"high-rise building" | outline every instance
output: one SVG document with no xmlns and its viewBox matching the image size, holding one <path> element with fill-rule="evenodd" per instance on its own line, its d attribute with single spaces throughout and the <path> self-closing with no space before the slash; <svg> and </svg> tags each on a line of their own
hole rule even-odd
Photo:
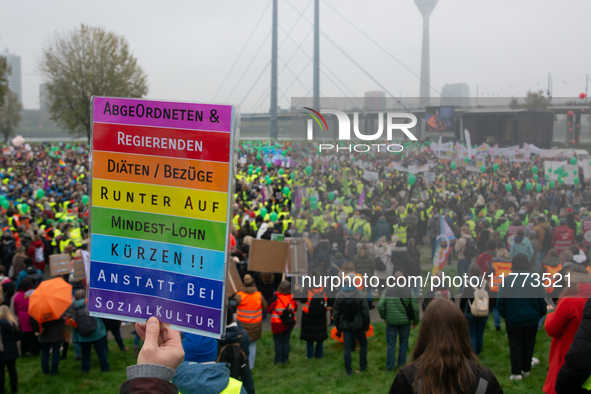
<svg viewBox="0 0 591 394">
<path fill-rule="evenodd" d="M 386 109 L 386 102 L 385 93 L 381 91 L 368 91 L 370 92 L 365 92 L 364 109 L 371 111 L 381 111 Z"/>
<path fill-rule="evenodd" d="M 426 108 L 430 103 L 430 62 L 429 55 L 430 57 L 429 40 L 429 18 L 434 8 L 438 2 L 438 0 L 415 0 L 415 3 L 419 9 L 423 17 L 422 47 L 421 58 L 421 74 L 420 91 L 419 95 L 420 99 L 419 103 L 422 108 Z"/>
<path fill-rule="evenodd" d="M 452 84 L 446 84 L 442 87 L 441 94 L 442 99 L 440 104 L 446 106 L 451 105 L 459 107 L 468 107 L 470 103 L 470 92 L 469 85 L 465 83 L 456 83 Z"/>
<path fill-rule="evenodd" d="M 5 57 L 10 68 L 11 68 L 11 72 L 8 78 L 8 86 L 11 91 L 17 94 L 18 98 L 18 102 L 22 103 L 22 88 L 21 65 L 21 57 L 17 55 L 10 54 L 6 48 L 5 51 L 1 56 Z"/>
</svg>

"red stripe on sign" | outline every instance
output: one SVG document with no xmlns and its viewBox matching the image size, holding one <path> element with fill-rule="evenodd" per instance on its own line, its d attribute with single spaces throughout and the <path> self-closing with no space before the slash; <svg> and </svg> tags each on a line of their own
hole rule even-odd
<svg viewBox="0 0 591 394">
<path fill-rule="evenodd" d="M 93 123 L 93 149 L 95 150 L 146 155 L 224 162 L 229 162 L 230 147 L 230 133 L 213 132 L 152 127 L 99 123 Z"/>
</svg>

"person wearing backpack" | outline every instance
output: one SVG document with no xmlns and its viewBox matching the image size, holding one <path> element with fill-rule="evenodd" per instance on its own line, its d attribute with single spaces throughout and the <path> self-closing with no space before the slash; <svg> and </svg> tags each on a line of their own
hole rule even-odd
<svg viewBox="0 0 591 394">
<path fill-rule="evenodd" d="M 471 235 L 471 231 L 469 225 L 465 225 L 461 227 L 461 235 L 460 237 L 454 246 L 454 250 L 458 253 L 457 271 L 457 275 L 464 278 L 464 274 L 467 274 L 472 260 L 476 255 L 477 251 L 475 242 Z M 460 291 L 462 291 L 464 287 L 463 281 Z"/>
<path fill-rule="evenodd" d="M 293 298 L 291 294 L 291 285 L 289 281 L 283 280 L 279 285 L 276 293 L 272 299 L 268 311 L 271 316 L 271 328 L 273 335 L 275 351 L 275 355 L 274 364 L 288 364 L 290 348 L 290 336 L 296 321 L 297 302 Z"/>
<path fill-rule="evenodd" d="M 337 336 L 344 335 L 344 361 L 346 373 L 349 377 L 352 373 L 351 365 L 352 363 L 351 356 L 351 352 L 357 340 L 360 344 L 359 358 L 360 356 L 360 372 L 364 371 L 367 367 L 367 342 L 366 333 L 369 329 L 370 322 L 369 309 L 363 293 L 355 288 L 354 284 L 355 274 L 350 272 L 343 280 L 343 286 L 336 296 L 334 307 L 334 319 L 337 332 Z"/>
<path fill-rule="evenodd" d="M 45 269 L 45 249 L 44 245 L 39 236 L 35 234 L 32 239 L 33 241 L 29 247 L 27 255 L 32 259 L 34 264 L 36 268 L 43 272 Z"/>
<path fill-rule="evenodd" d="M 41 365 L 43 374 L 57 375 L 60 361 L 60 350 L 63 338 L 63 331 L 64 327 L 62 318 L 42 323 L 39 337 L 39 341 L 41 344 Z M 49 367 L 49 360 L 50 350 L 52 354 L 51 365 L 51 371 Z"/>
<path fill-rule="evenodd" d="M 82 372 L 89 372 L 91 364 L 91 347 L 94 347 L 99 359 L 100 367 L 102 372 L 107 372 L 110 370 L 107 358 L 106 349 L 107 332 L 101 319 L 86 315 L 85 310 L 85 290 L 81 289 L 76 291 L 75 295 L 75 299 L 73 304 L 75 313 L 74 318 L 76 325 L 73 335 L 73 343 L 80 343 L 81 348 L 82 368 Z"/>
<path fill-rule="evenodd" d="M 378 305 L 378 309 L 380 316 L 387 324 L 386 328 L 387 346 L 387 354 L 386 369 L 393 372 L 396 359 L 396 343 L 398 335 L 399 337 L 399 349 L 397 366 L 400 367 L 406 363 L 411 325 L 414 329 L 419 321 L 419 311 L 417 299 L 413 297 L 411 287 L 407 286 L 405 287 L 389 287 L 385 293 L 385 297 L 380 298 Z M 403 272 L 397 271 L 394 275 L 395 279 L 404 276 Z"/>
<path fill-rule="evenodd" d="M 468 276 L 469 281 L 462 294 L 460 302 L 460 307 L 467 321 L 473 350 L 477 356 L 481 353 L 483 344 L 483 336 L 489 314 L 492 309 L 489 301 L 490 297 L 490 288 L 486 280 L 482 281 L 482 272 L 479 266 L 472 264 L 469 269 Z M 479 286 L 472 286 L 472 283 L 479 283 Z"/>
<path fill-rule="evenodd" d="M 43 280 L 43 273 L 33 265 L 33 259 L 29 258 L 24 259 L 25 267 L 19 274 L 16 281 L 16 287 L 18 288 L 21 280 L 26 277 L 30 279 L 32 283 L 33 289 L 37 288 L 37 287 Z"/>
<path fill-rule="evenodd" d="M 303 289 L 305 293 L 297 299 L 303 304 L 302 313 L 301 332 L 300 339 L 306 341 L 306 357 L 309 361 L 314 357 L 318 359 L 323 358 L 323 343 L 328 338 L 327 329 L 327 313 L 328 300 L 327 293 L 324 287 L 310 287 Z M 316 269 L 311 269 L 310 274 L 310 278 L 321 277 L 320 271 Z"/>
<path fill-rule="evenodd" d="M 379 218 L 378 222 L 375 224 L 373 232 L 373 242 L 378 241 L 381 237 L 385 237 L 385 239 L 390 239 L 391 235 L 391 229 L 390 225 L 386 220 L 385 216 L 381 215 Z"/>
<path fill-rule="evenodd" d="M 266 300 L 258 290 L 251 275 L 248 274 L 243 277 L 244 288 L 237 293 L 236 297 L 238 304 L 236 312 L 238 320 L 247 332 L 250 341 L 249 350 L 249 368 L 253 369 L 255 365 L 256 353 L 256 341 L 261 338 L 263 310 L 266 310 L 268 306 Z"/>
</svg>

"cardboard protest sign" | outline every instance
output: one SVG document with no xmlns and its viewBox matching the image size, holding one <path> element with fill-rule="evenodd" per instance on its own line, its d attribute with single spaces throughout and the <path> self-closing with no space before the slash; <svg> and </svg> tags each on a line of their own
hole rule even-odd
<svg viewBox="0 0 591 394">
<path fill-rule="evenodd" d="M 50 270 L 51 276 L 58 276 L 68 274 L 70 274 L 71 269 L 70 264 L 71 255 L 63 253 L 65 254 L 55 254 L 49 256 L 50 264 Z"/>
<path fill-rule="evenodd" d="M 290 250 L 288 242 L 273 241 L 253 239 L 250 248 L 250 254 L 248 264 L 248 270 L 251 271 L 263 272 L 284 273 L 288 254 Z"/>
<path fill-rule="evenodd" d="M 92 164 L 91 231 L 88 308 L 91 315 L 129 321 L 142 322 L 152 316 L 180 331 L 220 338 L 225 329 L 226 256 L 234 180 L 233 146 L 237 144 L 239 115 L 236 108 L 228 105 L 204 104 L 104 97 L 92 97 Z"/>
<path fill-rule="evenodd" d="M 226 288 L 226 296 L 229 297 L 233 295 L 239 291 L 244 287 L 243 283 L 235 263 L 232 259 L 228 259 L 227 279 Z"/>
<path fill-rule="evenodd" d="M 85 279 L 86 279 L 86 273 L 83 259 L 81 256 L 80 258 L 76 258 L 73 260 L 74 276 L 74 280 L 77 281 L 81 281 Z"/>
<path fill-rule="evenodd" d="M 583 226 L 582 224 L 583 229 L 583 233 L 585 244 L 585 246 L 591 246 L 591 220 L 585 220 L 587 221 L 583 221 Z"/>
<path fill-rule="evenodd" d="M 303 275 L 308 274 L 307 249 L 306 243 L 303 238 L 289 238 L 285 240 L 290 246 L 290 252 L 287 257 L 286 272 L 288 276 Z"/>
</svg>

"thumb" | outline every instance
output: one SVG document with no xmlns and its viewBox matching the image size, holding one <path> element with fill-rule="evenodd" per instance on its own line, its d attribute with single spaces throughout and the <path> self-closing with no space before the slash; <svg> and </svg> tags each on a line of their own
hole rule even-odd
<svg viewBox="0 0 591 394">
<path fill-rule="evenodd" d="M 144 339 L 145 344 L 149 346 L 158 347 L 158 341 L 160 334 L 160 327 L 159 320 L 155 317 L 150 317 L 147 322 L 145 334 L 145 341 Z"/>
</svg>

